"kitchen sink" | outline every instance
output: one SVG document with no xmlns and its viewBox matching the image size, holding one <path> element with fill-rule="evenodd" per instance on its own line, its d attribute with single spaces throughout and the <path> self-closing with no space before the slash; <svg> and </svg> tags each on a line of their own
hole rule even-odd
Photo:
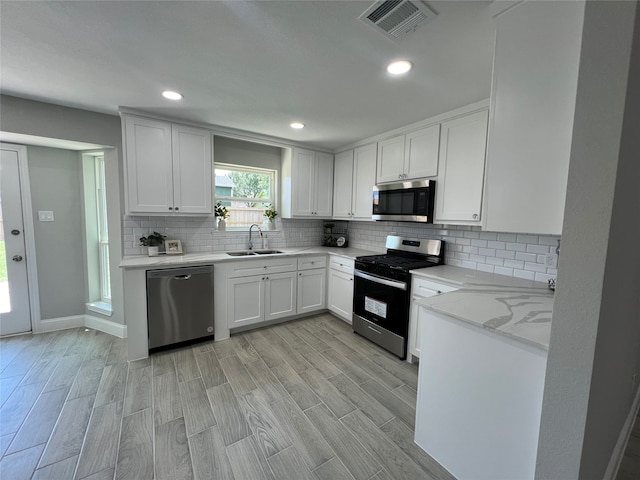
<svg viewBox="0 0 640 480">
<path fill-rule="evenodd" d="M 284 252 L 277 250 L 270 250 L 264 249 L 262 250 L 248 250 L 238 251 L 226 252 L 227 255 L 232 256 L 245 256 L 262 255 L 266 255 L 282 253 Z"/>
</svg>

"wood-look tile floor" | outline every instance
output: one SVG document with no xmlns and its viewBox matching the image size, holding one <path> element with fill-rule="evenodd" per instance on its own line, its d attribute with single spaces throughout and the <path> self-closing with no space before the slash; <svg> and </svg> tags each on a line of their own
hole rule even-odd
<svg viewBox="0 0 640 480">
<path fill-rule="evenodd" d="M 10 479 L 155 479 L 315 480 L 451 479 L 450 474 L 413 443 L 417 378 L 417 367 L 401 361 L 352 332 L 350 326 L 327 313 L 233 336 L 229 340 L 205 343 L 152 355 L 148 360 L 126 362 L 126 341 L 85 328 L 45 334 L 0 339 L 0 477 Z"/>
</svg>

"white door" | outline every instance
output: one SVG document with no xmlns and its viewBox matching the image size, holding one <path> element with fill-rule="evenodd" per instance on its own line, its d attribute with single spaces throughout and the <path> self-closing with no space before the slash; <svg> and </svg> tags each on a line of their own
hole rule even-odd
<svg viewBox="0 0 640 480">
<path fill-rule="evenodd" d="M 6 335 L 31 331 L 31 320 L 29 300 L 29 293 L 27 280 L 26 255 L 20 181 L 18 151 L 2 149 L 1 153 L 0 170 L 0 335 Z"/>
</svg>

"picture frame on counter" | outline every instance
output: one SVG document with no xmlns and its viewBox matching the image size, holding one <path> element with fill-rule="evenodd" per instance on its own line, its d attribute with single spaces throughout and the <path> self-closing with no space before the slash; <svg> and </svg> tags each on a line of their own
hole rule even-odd
<svg viewBox="0 0 640 480">
<path fill-rule="evenodd" d="M 181 241 L 179 240 L 165 240 L 165 253 L 168 255 L 179 255 L 183 254 L 183 250 L 182 248 Z"/>
</svg>

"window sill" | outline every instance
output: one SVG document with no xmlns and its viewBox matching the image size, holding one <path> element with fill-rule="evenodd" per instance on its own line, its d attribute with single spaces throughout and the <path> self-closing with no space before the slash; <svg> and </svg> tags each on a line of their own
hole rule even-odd
<svg viewBox="0 0 640 480">
<path fill-rule="evenodd" d="M 113 314 L 112 307 L 109 303 L 100 301 L 96 302 L 86 303 L 86 308 L 90 311 L 101 314 L 101 315 L 110 316 Z"/>
</svg>

